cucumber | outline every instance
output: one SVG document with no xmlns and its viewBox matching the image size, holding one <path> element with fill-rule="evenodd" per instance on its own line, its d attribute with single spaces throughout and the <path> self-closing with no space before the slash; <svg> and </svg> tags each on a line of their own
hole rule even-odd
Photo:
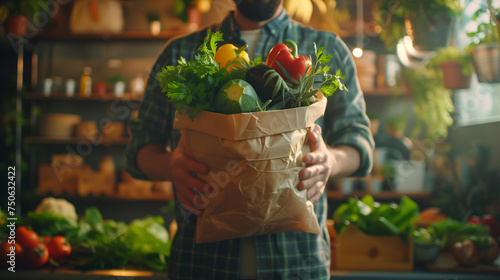
<svg viewBox="0 0 500 280">
<path fill-rule="evenodd" d="M 215 108 L 217 112 L 227 114 L 245 113 L 248 112 L 260 111 L 262 104 L 262 102 L 252 86 L 244 80 L 240 79 L 233 79 L 228 82 L 222 86 L 218 93 L 216 97 L 215 104 Z"/>
</svg>

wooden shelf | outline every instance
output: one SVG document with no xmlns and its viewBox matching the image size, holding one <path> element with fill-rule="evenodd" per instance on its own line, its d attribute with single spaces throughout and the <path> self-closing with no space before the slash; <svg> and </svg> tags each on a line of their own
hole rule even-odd
<svg viewBox="0 0 500 280">
<path fill-rule="evenodd" d="M 124 93 L 124 96 L 120 97 L 116 97 L 113 93 L 100 94 L 94 93 L 87 97 L 78 95 L 80 94 L 75 92 L 75 95 L 71 97 L 61 93 L 53 94 L 49 96 L 45 96 L 42 92 L 29 92 L 24 94 L 24 100 L 58 100 L 79 101 L 83 100 L 94 101 L 113 101 L 118 100 L 118 101 L 122 100 L 127 101 L 138 101 L 142 100 L 142 95 L 138 96 L 131 93 Z"/>
<path fill-rule="evenodd" d="M 99 141 L 99 139 L 95 140 L 84 139 L 76 138 L 62 139 L 45 137 L 41 136 L 27 136 L 23 139 L 25 143 L 36 144 L 77 144 L 83 141 L 91 142 L 97 145 L 103 145 L 107 146 L 116 145 L 127 145 L 130 139 L 131 138 L 125 137 L 119 139 L 107 140 L 103 140 Z"/>
<path fill-rule="evenodd" d="M 138 196 L 132 197 L 115 195 L 107 196 L 101 195 L 103 196 L 96 196 L 88 195 L 90 196 L 67 195 L 51 195 L 53 194 L 45 195 L 38 195 L 44 197 L 50 196 L 58 198 L 63 198 L 69 200 L 111 200 L 116 201 L 114 200 L 125 201 L 169 201 L 174 199 L 172 195 L 168 195 L 163 193 L 150 193 L 152 194 L 142 196 Z"/>
<path fill-rule="evenodd" d="M 117 33 L 82 33 L 60 32 L 50 32 L 42 33 L 36 37 L 40 39 L 61 40 L 133 40 L 137 39 L 160 40 L 166 40 L 172 37 L 184 34 L 189 32 L 191 30 L 185 29 L 174 29 L 170 30 L 166 30 L 162 31 L 158 35 L 154 35 L 149 31 L 125 31 Z"/>
<path fill-rule="evenodd" d="M 374 197 L 375 200 L 399 200 L 402 196 L 406 196 L 412 199 L 432 199 L 432 194 L 426 191 L 414 192 L 398 192 L 384 191 L 376 193 L 371 193 L 359 191 L 354 192 L 350 194 L 345 194 L 341 192 L 334 190 L 327 190 L 327 196 L 329 199 L 340 200 L 344 200 L 350 197 L 361 197 L 365 195 L 370 194 Z"/>
</svg>

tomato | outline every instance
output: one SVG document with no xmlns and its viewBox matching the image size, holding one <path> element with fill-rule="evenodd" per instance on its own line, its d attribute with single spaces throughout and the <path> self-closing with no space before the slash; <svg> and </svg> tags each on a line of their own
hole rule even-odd
<svg viewBox="0 0 500 280">
<path fill-rule="evenodd" d="M 39 238 L 35 231 L 29 229 L 25 226 L 21 226 L 16 229 L 16 240 L 23 249 L 35 248 L 34 247 L 40 243 Z"/>
<path fill-rule="evenodd" d="M 492 237 L 496 238 L 500 237 L 500 226 L 498 222 L 492 215 L 488 214 L 487 214 L 483 216 L 481 221 L 483 225 L 485 225 L 488 229 Z"/>
<path fill-rule="evenodd" d="M 23 263 L 28 267 L 33 268 L 37 268 L 42 266 L 47 263 L 47 262 L 49 258 L 49 253 L 46 245 L 42 243 L 37 244 L 34 248 L 24 249 L 22 257 Z"/>
<path fill-rule="evenodd" d="M 4 240 L 0 245 L 0 266 L 7 266 L 9 261 L 11 261 L 12 258 L 15 263 L 15 259 L 19 259 L 23 251 L 21 246 L 17 243 L 9 244 L 7 240 Z"/>
<path fill-rule="evenodd" d="M 49 256 L 54 260 L 60 264 L 64 262 L 71 253 L 71 246 L 64 236 L 54 236 L 47 246 L 49 252 Z"/>
<path fill-rule="evenodd" d="M 40 238 L 40 242 L 46 244 L 47 244 L 51 241 L 51 237 L 47 236 L 41 236 Z"/>
<path fill-rule="evenodd" d="M 481 225 L 482 224 L 481 219 L 479 216 L 471 216 L 468 221 L 469 224 Z"/>
</svg>

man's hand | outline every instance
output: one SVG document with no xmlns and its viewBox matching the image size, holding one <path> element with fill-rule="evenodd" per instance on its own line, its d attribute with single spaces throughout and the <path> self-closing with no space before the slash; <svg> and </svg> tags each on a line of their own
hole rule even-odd
<svg viewBox="0 0 500 280">
<path fill-rule="evenodd" d="M 178 144 L 177 148 L 173 152 L 170 158 L 170 164 L 169 168 L 171 177 L 176 190 L 178 200 L 188 210 L 197 215 L 201 214 L 202 210 L 201 208 L 202 203 L 199 194 L 203 192 L 206 184 L 194 176 L 195 173 L 207 174 L 209 170 L 205 164 L 192 160 L 185 155 L 184 141 L 181 139 Z"/>
<path fill-rule="evenodd" d="M 348 145 L 341 145 L 333 147 L 326 146 L 321 135 L 321 126 L 315 125 L 308 133 L 307 138 L 307 144 L 310 146 L 311 152 L 304 155 L 302 161 L 308 166 L 299 173 L 300 182 L 298 186 L 299 190 L 307 190 L 307 197 L 312 203 L 316 203 L 324 193 L 327 182 L 330 177 L 339 176 L 348 176 L 353 174 L 360 166 L 360 155 L 357 149 Z"/>
<path fill-rule="evenodd" d="M 299 173 L 300 182 L 298 186 L 299 190 L 307 189 L 307 197 L 312 203 L 316 203 L 323 194 L 333 165 L 333 156 L 325 144 L 321 135 L 321 128 L 319 125 L 315 125 L 312 129 L 310 129 L 306 137 L 308 146 L 310 146 L 311 152 L 304 155 L 302 160 L 308 166 Z"/>
</svg>

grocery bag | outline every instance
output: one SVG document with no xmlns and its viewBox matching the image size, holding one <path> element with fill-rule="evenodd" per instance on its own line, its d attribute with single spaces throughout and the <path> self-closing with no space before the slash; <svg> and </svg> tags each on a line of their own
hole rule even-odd
<svg viewBox="0 0 500 280">
<path fill-rule="evenodd" d="M 196 243 L 216 242 L 229 239 L 282 232 L 299 231 L 319 234 L 320 230 L 313 204 L 307 200 L 306 191 L 298 191 L 299 173 L 305 166 L 302 160 L 303 155 L 309 151 L 309 147 L 306 143 L 307 132 L 324 113 L 327 100 L 319 93 L 317 101 L 310 106 L 279 110 L 234 114 L 229 115 L 205 111 L 198 112 L 192 122 L 187 113 L 176 113 L 174 124 L 174 128 L 181 131 L 182 136 L 180 141 L 184 141 L 186 156 L 209 166 L 209 174 L 197 175 L 199 179 L 207 183 L 199 198 L 194 201 L 195 205 L 205 207 L 204 212 L 197 217 Z"/>
</svg>

